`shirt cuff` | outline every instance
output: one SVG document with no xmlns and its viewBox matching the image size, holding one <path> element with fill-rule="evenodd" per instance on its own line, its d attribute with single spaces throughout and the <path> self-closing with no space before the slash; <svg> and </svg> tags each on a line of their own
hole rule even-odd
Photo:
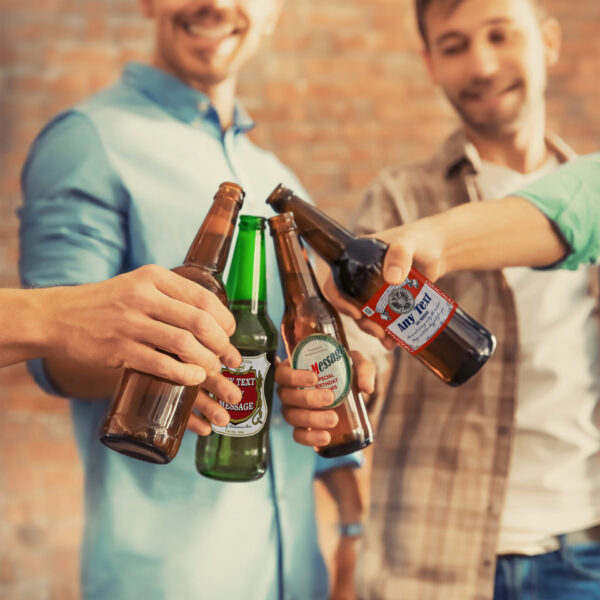
<svg viewBox="0 0 600 600">
<path fill-rule="evenodd" d="M 37 385 L 45 392 L 49 394 L 62 397 L 67 397 L 53 383 L 47 373 L 45 363 L 45 359 L 40 358 L 38 359 L 34 359 L 27 362 L 27 368 Z"/>
<path fill-rule="evenodd" d="M 334 458 L 324 458 L 317 454 L 316 467 L 316 476 L 319 477 L 328 471 L 341 468 L 356 468 L 361 467 L 364 463 L 364 455 L 362 451 L 358 451 L 351 454 Z"/>
</svg>

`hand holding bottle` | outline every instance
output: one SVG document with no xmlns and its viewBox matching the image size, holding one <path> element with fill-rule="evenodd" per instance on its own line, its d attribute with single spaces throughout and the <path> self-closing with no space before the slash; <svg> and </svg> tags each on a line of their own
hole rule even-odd
<svg viewBox="0 0 600 600">
<path fill-rule="evenodd" d="M 331 441 L 330 431 L 338 424 L 339 417 L 335 411 L 326 409 L 334 400 L 332 391 L 327 389 L 319 389 L 312 387 L 317 384 L 318 377 L 314 372 L 307 370 L 293 369 L 290 365 L 289 358 L 277 365 L 275 373 L 275 380 L 278 394 L 283 406 L 283 415 L 287 423 L 294 427 L 294 439 L 297 443 L 309 446 L 320 447 L 328 445 Z M 364 394 L 371 394 L 374 390 L 376 369 L 374 365 L 369 361 L 358 351 L 350 351 L 357 379 L 358 389 Z"/>
<path fill-rule="evenodd" d="M 194 404 L 194 408 L 187 425 L 187 429 L 201 436 L 209 436 L 212 432 L 212 424 L 224 428 L 230 421 L 230 416 L 227 410 L 214 398 L 218 398 L 230 405 L 237 405 L 243 396 L 240 389 L 229 379 L 218 373 L 207 378 L 198 392 Z M 239 360 L 235 366 L 239 366 Z"/>
</svg>

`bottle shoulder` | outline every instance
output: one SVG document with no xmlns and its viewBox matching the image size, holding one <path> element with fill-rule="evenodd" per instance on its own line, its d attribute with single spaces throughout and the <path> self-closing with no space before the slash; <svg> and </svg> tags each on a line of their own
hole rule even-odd
<svg viewBox="0 0 600 600">
<path fill-rule="evenodd" d="M 278 330 L 268 315 L 262 312 L 254 313 L 244 310 L 236 309 L 231 311 L 235 317 L 236 325 L 236 329 L 230 339 L 232 344 L 239 349 L 244 348 L 271 350 L 277 348 L 278 338 Z"/>
<path fill-rule="evenodd" d="M 179 275 L 197 283 L 215 294 L 222 302 L 227 303 L 227 297 L 225 287 L 220 278 L 207 269 L 193 265 L 182 265 L 172 269 L 172 271 Z"/>
</svg>

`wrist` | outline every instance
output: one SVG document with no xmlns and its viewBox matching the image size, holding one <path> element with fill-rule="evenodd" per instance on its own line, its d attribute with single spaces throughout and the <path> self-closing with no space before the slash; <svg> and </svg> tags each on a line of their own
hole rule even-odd
<svg viewBox="0 0 600 600">
<path fill-rule="evenodd" d="M 33 315 L 28 321 L 28 330 L 26 336 L 31 345 L 35 347 L 41 357 L 45 357 L 49 353 L 51 349 L 57 346 L 59 342 L 59 337 L 57 323 L 56 306 L 60 301 L 59 288 L 28 289 L 28 314 Z"/>
</svg>

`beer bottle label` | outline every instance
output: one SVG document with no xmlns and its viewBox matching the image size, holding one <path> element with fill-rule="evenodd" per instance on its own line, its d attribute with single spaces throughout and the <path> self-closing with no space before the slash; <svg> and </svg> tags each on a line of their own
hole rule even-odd
<svg viewBox="0 0 600 600">
<path fill-rule="evenodd" d="M 352 375 L 350 358 L 344 346 L 331 336 L 320 334 L 312 334 L 305 338 L 297 345 L 292 354 L 292 365 L 294 369 L 311 370 L 318 375 L 317 389 L 323 388 L 332 390 L 334 394 L 334 403 L 324 408 L 332 408 L 341 404 L 349 393 Z"/>
<path fill-rule="evenodd" d="M 242 363 L 236 370 L 224 366 L 221 370 L 221 374 L 235 384 L 242 393 L 242 398 L 236 406 L 220 400 L 217 401 L 229 412 L 230 422 L 225 426 L 219 426 L 212 424 L 213 431 L 222 435 L 234 437 L 247 437 L 259 433 L 263 428 L 267 420 L 268 408 L 264 393 L 264 382 L 271 364 L 267 359 L 267 355 L 264 353 L 257 356 L 242 356 Z"/>
<path fill-rule="evenodd" d="M 408 278 L 400 285 L 384 285 L 361 310 L 371 320 L 383 327 L 388 335 L 412 354 L 417 354 L 425 348 L 443 331 L 455 312 L 457 303 L 417 271 L 411 268 Z"/>
</svg>

